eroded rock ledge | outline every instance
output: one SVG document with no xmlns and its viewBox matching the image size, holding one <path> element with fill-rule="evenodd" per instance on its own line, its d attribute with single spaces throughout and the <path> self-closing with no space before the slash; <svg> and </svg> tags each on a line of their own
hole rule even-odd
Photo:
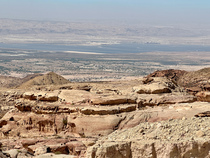
<svg viewBox="0 0 210 158">
<path fill-rule="evenodd" d="M 181 138 L 174 139 L 175 143 L 171 143 L 172 137 L 162 138 L 162 134 L 158 130 L 160 125 L 150 122 L 155 122 L 171 120 L 167 125 L 161 125 L 161 131 L 167 129 L 169 133 L 173 133 L 174 128 L 169 124 L 178 119 L 187 122 L 191 117 L 200 116 L 209 110 L 208 92 L 203 92 L 195 96 L 187 93 L 185 89 L 178 86 L 176 82 L 166 78 L 154 77 L 129 81 L 119 81 L 99 83 L 70 83 L 65 85 L 47 86 L 43 89 L 39 87 L 32 89 L 25 90 L 17 89 L 16 92 L 6 92 L 2 93 L 5 101 L 11 100 L 11 104 L 8 109 L 9 111 L 0 121 L 0 138 L 5 150 L 16 149 L 21 150 L 21 153 L 29 154 L 28 157 L 33 156 L 44 155 L 48 152 L 53 153 L 57 153 L 82 157 L 107 157 L 111 156 L 126 157 L 135 157 L 139 154 L 143 154 L 143 156 L 151 156 L 159 155 L 167 157 L 170 153 L 174 156 L 183 156 L 185 153 L 179 150 L 192 151 L 196 148 L 200 155 L 200 148 L 204 147 L 210 150 L 208 141 L 203 141 L 194 138 L 187 143 L 186 141 L 180 142 Z M 137 125 L 146 122 L 147 127 L 142 126 L 143 131 L 136 131 L 137 135 L 129 135 L 137 128 L 141 128 Z M 209 137 L 209 133 L 201 130 L 197 133 L 202 139 Z M 163 152 L 168 149 L 169 153 L 165 152 L 166 155 L 160 155 L 160 150 Z M 110 155 L 112 150 L 115 155 Z M 116 137 L 121 135 L 123 139 Z M 145 144 L 140 140 L 146 140 Z M 96 143 L 97 139 L 103 137 Z M 203 118 L 203 122 L 207 121 Z M 123 137 L 122 133 L 126 133 Z M 176 151 L 180 152 L 176 155 Z M 144 152 L 150 155 L 145 155 Z M 156 133 L 152 132 L 156 130 Z M 202 149 L 201 151 L 206 152 Z"/>
</svg>

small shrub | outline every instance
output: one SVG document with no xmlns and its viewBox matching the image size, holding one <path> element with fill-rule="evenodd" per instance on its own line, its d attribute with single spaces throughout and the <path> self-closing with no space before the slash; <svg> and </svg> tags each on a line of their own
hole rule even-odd
<svg viewBox="0 0 210 158">
<path fill-rule="evenodd" d="M 57 154 L 63 154 L 59 151 L 57 151 L 53 154 L 59 155 Z"/>
<path fill-rule="evenodd" d="M 67 118 L 63 118 L 63 125 L 66 126 L 67 126 L 68 120 L 67 122 Z"/>
</svg>

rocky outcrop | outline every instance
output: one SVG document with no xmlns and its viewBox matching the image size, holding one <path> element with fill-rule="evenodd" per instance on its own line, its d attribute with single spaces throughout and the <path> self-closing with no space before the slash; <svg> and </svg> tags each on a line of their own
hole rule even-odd
<svg viewBox="0 0 210 158">
<path fill-rule="evenodd" d="M 35 103 L 23 102 L 17 102 L 15 105 L 16 108 L 20 111 L 24 112 L 31 111 L 31 110 L 33 106 L 31 106 Z"/>
<path fill-rule="evenodd" d="M 178 94 L 177 95 L 173 94 L 167 94 L 159 95 L 149 94 L 151 95 L 145 94 L 140 94 L 142 95 L 138 95 L 138 97 L 137 102 L 139 107 L 151 106 L 155 106 L 171 104 L 182 103 L 189 103 L 194 102 L 198 99 L 195 96 L 191 95 L 186 95 L 180 94 L 182 95 Z"/>
<path fill-rule="evenodd" d="M 87 151 L 87 157 L 92 158 L 124 158 L 130 158 L 132 157 L 131 146 L 131 142 L 120 142 L 116 143 L 116 142 L 109 141 L 109 142 L 104 143 L 102 147 L 100 145 L 96 146 L 95 146 Z"/>
<path fill-rule="evenodd" d="M 35 90 L 31 89 L 25 90 L 15 90 L 10 94 L 2 93 L 3 101 L 7 102 L 11 98 L 11 107 L 8 112 L 4 115 L 0 121 L 0 142 L 2 142 L 3 150 L 17 149 L 21 152 L 17 155 L 37 156 L 35 157 L 48 156 L 49 151 L 54 157 L 54 154 L 66 155 L 76 157 L 136 157 L 143 152 L 143 156 L 159 155 L 163 157 L 169 155 L 174 156 L 178 149 L 178 156 L 183 155 L 182 148 L 187 151 L 190 150 L 192 144 L 184 142 L 184 148 L 180 142 L 181 138 L 166 135 L 166 139 L 159 131 L 169 130 L 166 132 L 170 133 L 178 127 L 174 124 L 175 129 L 168 125 L 176 119 L 181 119 L 186 120 L 195 116 L 200 118 L 208 116 L 209 103 L 202 100 L 198 96 L 194 96 L 189 94 L 174 81 L 170 79 L 157 77 L 141 78 L 131 81 L 121 81 L 90 83 L 70 83 L 63 85 L 36 85 Z M 194 135 L 207 138 L 210 134 L 206 131 L 206 127 L 201 126 L 201 130 L 197 130 Z M 141 130 L 135 131 L 136 135 L 130 135 L 133 131 L 129 129 L 137 127 L 141 122 L 148 127 L 141 126 Z M 122 138 L 116 139 L 110 135 L 104 139 L 98 139 L 104 136 L 111 134 L 117 133 Z M 173 121 L 160 127 L 155 123 L 168 120 Z M 202 141 L 195 140 L 199 147 Z M 182 128 L 177 133 L 188 129 Z M 85 153 L 88 147 L 88 154 Z M 183 133 L 183 138 L 185 138 L 185 133 Z M 174 138 L 174 142 L 169 141 Z M 141 140 L 146 141 L 143 144 Z M 166 150 L 165 155 L 162 153 Z M 200 101 L 196 101 L 198 97 Z M 1 109 L 5 108 L 2 105 Z M 124 136 L 123 131 L 126 133 Z"/>
<path fill-rule="evenodd" d="M 193 103 L 185 103 L 173 104 L 168 107 L 163 107 L 159 106 L 155 108 L 150 108 L 142 109 L 142 107 L 139 107 L 134 104 L 115 106 L 107 107 L 109 106 L 100 106 L 96 107 L 92 106 L 88 107 L 76 106 L 74 111 L 72 106 L 72 111 L 66 112 L 61 112 L 62 106 L 57 106 L 57 110 L 42 109 L 40 108 L 44 107 L 39 105 L 39 108 L 37 104 L 31 111 L 25 111 L 13 110 L 7 113 L 1 120 L 1 126 L 0 130 L 2 139 L 8 136 L 30 137 L 29 130 L 34 136 L 58 134 L 75 136 L 84 137 L 96 137 L 109 134 L 110 133 L 117 129 L 126 129 L 137 125 L 142 122 L 152 122 L 171 119 L 171 118 L 175 119 L 185 117 L 191 117 L 199 113 L 204 112 L 208 109 L 210 103 L 204 103 L 195 102 Z M 38 111 L 32 110 L 34 108 L 41 109 Z M 48 106 L 49 108 L 53 108 L 49 105 Z"/>
<path fill-rule="evenodd" d="M 186 118 L 190 118 L 194 116 L 199 113 L 205 112 L 209 107 L 209 103 L 203 103 L 196 102 L 192 103 L 181 103 L 168 106 L 160 107 L 162 106 L 147 108 L 145 109 L 143 108 L 140 110 L 128 113 L 126 115 L 125 119 L 119 124 L 118 129 L 127 129 L 135 126 L 139 124 L 139 123 L 148 122 L 156 122 L 166 120 L 175 119 L 179 119 L 184 117 Z"/>
<path fill-rule="evenodd" d="M 105 106 L 101 107 L 89 107 L 83 108 L 79 111 L 83 114 L 88 115 L 103 115 L 118 114 L 125 112 L 128 112 L 135 111 L 137 107 L 136 104 L 128 104 L 130 105 L 125 105 L 115 106 L 109 107 Z"/>
<path fill-rule="evenodd" d="M 174 90 L 176 86 L 173 82 L 172 82 L 166 79 L 162 78 L 153 78 L 152 82 L 150 82 L 146 84 L 141 85 L 133 87 L 133 89 L 136 93 L 141 94 L 156 94 L 167 93 L 171 93 L 173 88 Z"/>
<path fill-rule="evenodd" d="M 188 72 L 183 70 L 178 70 L 170 69 L 168 70 L 159 70 L 152 73 L 147 76 L 146 78 L 155 77 L 168 77 L 166 78 L 171 79 L 177 82 L 180 78 L 182 76 L 186 73 Z"/>
<path fill-rule="evenodd" d="M 23 93 L 23 98 L 26 99 L 40 101 L 44 101 L 53 102 L 58 101 L 58 94 L 61 92 L 59 91 L 48 92 L 40 91 L 35 92 L 37 91 L 30 91 L 28 92 Z"/>
<path fill-rule="evenodd" d="M 206 112 L 202 112 L 195 115 L 195 117 L 210 117 L 210 111 L 204 111 Z"/>
<path fill-rule="evenodd" d="M 209 129 L 210 122 L 209 118 L 205 118 L 201 119 L 194 118 L 188 119 L 184 118 L 180 120 L 173 120 L 165 121 L 154 123 L 143 123 L 133 128 L 127 129 L 129 130 L 116 131 L 109 135 L 100 139 L 94 146 L 88 148 L 87 152 L 87 156 L 92 158 L 101 157 L 110 157 L 110 156 L 126 158 L 135 157 L 159 157 L 163 158 L 174 157 L 197 157 L 208 158 L 209 156 L 210 147 L 209 134 L 210 136 Z"/>
<path fill-rule="evenodd" d="M 206 68 L 196 71 L 189 72 L 180 77 L 179 81 L 178 82 L 180 86 L 183 86 L 188 88 L 195 87 L 200 88 L 201 90 L 210 85 L 210 68 Z"/>
<path fill-rule="evenodd" d="M 147 76 L 147 78 L 152 77 L 167 77 L 168 79 L 172 79 L 177 82 L 178 85 L 186 88 L 189 93 L 195 94 L 203 90 L 208 91 L 210 90 L 210 68 L 203 68 L 205 69 L 200 69 L 202 70 L 188 72 L 180 70 L 171 70 L 173 69 L 168 70 L 156 71 L 153 73 Z"/>
<path fill-rule="evenodd" d="M 13 149 L 3 152 L 5 153 L 11 157 L 12 158 L 17 158 L 19 152 L 18 149 Z"/>
<path fill-rule="evenodd" d="M 67 139 L 58 138 L 54 137 L 56 138 L 50 138 L 28 139 L 17 140 L 14 144 L 16 144 L 16 145 L 12 147 L 17 149 L 11 149 L 4 151 L 4 155 L 6 152 L 8 156 L 13 157 L 21 157 L 23 153 L 25 153 L 25 157 L 38 157 L 40 156 L 45 157 L 44 155 L 48 154 L 46 153 L 51 153 L 51 158 L 54 154 L 59 155 L 63 157 L 67 156 L 70 157 L 75 157 L 75 158 L 79 156 L 81 157 L 85 157 L 85 153 L 88 146 L 89 145 L 85 145 L 87 141 L 87 140 L 92 141 L 95 145 L 95 141 L 91 138 L 87 139 L 89 138 Z M 11 139 L 3 140 L 3 144 L 5 147 L 6 143 L 12 144 L 12 140 L 13 142 L 15 141 Z M 23 149 L 18 148 L 18 145 L 21 145 L 25 148 Z"/>
<path fill-rule="evenodd" d="M 113 115 L 104 116 L 96 115 L 91 116 L 87 115 L 81 116 L 80 117 L 78 113 L 74 113 L 70 115 L 63 113 L 62 115 L 50 114 L 51 115 L 46 114 L 41 116 L 40 114 L 36 114 L 32 112 L 25 112 L 20 115 L 18 111 L 13 111 L 2 118 L 5 122 L 5 124 L 2 124 L 2 128 L 0 129 L 1 137 L 14 136 L 26 137 L 30 137 L 30 133 L 33 133 L 33 136 L 48 135 L 59 134 L 64 132 L 66 136 L 67 135 L 73 135 L 71 136 L 79 135 L 88 137 L 89 136 L 107 135 L 107 134 L 111 133 L 124 117 Z M 9 121 L 11 117 L 14 121 Z"/>
<path fill-rule="evenodd" d="M 15 104 L 17 100 L 18 99 L 22 97 L 22 92 L 18 90 L 9 90 L 3 91 L 5 90 L 0 90 L 0 117 L 1 119 L 4 115 L 5 114 L 10 110 L 13 109 Z"/>
<path fill-rule="evenodd" d="M 83 84 L 78 85 L 74 84 L 70 85 L 73 89 L 61 89 L 52 91 L 35 90 L 37 91 L 27 91 L 20 95 L 21 99 L 16 100 L 15 106 L 17 109 L 10 112 L 1 120 L 1 129 L 3 136 L 9 135 L 22 136 L 20 137 L 27 136 L 28 131 L 32 131 L 35 136 L 41 134 L 64 133 L 72 135 L 89 136 L 105 135 L 110 133 L 119 128 L 133 127 L 144 119 L 144 117 L 139 117 L 140 119 L 136 120 L 137 115 L 148 114 L 143 111 L 141 111 L 143 107 L 150 106 L 156 106 L 180 103 L 190 103 L 196 101 L 196 98 L 184 92 L 173 82 L 165 78 L 155 78 L 145 84 L 140 80 L 135 80 L 132 82 L 106 83 L 107 85 L 96 83 L 98 84 L 81 85 Z M 155 84 L 160 84 L 170 89 L 171 93 L 149 94 L 139 94 L 135 91 L 133 91 L 136 85 L 143 86 L 151 88 Z M 153 120 L 162 120 L 161 114 L 155 117 L 156 113 L 151 111 Z M 78 87 L 88 87 L 88 90 L 78 90 Z M 178 113 L 170 116 L 181 117 Z M 157 87 L 153 88 L 157 91 L 162 91 Z M 165 119 L 169 118 L 169 115 L 165 115 Z M 12 127 L 16 127 L 16 130 L 13 130 Z M 131 119 L 133 115 L 135 119 Z M 90 86 L 92 90 L 89 90 Z"/>
<path fill-rule="evenodd" d="M 199 101 L 210 102 L 210 92 L 204 91 L 202 91 L 196 94 L 196 95 Z"/>
<path fill-rule="evenodd" d="M 71 141 L 67 143 L 66 144 L 66 145 L 68 149 L 70 155 L 76 155 L 74 156 L 84 155 L 84 153 L 85 153 L 87 148 L 83 142 L 81 141 Z"/>
</svg>

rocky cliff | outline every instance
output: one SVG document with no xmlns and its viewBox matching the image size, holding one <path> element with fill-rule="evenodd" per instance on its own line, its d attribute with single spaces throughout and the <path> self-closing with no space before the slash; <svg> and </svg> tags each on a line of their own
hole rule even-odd
<svg viewBox="0 0 210 158">
<path fill-rule="evenodd" d="M 0 133 L 2 154 L 30 157 L 54 157 L 58 156 L 69 157 L 120 157 L 124 158 L 137 157 L 161 157 L 165 158 L 170 157 L 201 157 L 205 158 L 209 157 L 210 146 L 209 119 L 209 91 L 202 91 L 196 95 L 189 94 L 186 88 L 179 86 L 178 81 L 168 77 L 153 77 L 141 78 L 134 80 L 105 82 L 89 83 L 71 83 L 54 73 L 51 73 L 43 76 L 39 76 L 27 81 L 17 88 L 12 90 L 5 89 L 1 90 L 1 105 L 2 117 L 0 121 Z"/>
</svg>

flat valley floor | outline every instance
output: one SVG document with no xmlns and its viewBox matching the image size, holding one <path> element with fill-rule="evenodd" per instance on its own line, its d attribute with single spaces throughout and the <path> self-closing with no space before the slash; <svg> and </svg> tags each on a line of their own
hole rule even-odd
<svg viewBox="0 0 210 158">
<path fill-rule="evenodd" d="M 92 52 L 70 51 L 41 51 L 33 50 L 11 49 L 3 49 L 3 47 L 0 51 L 0 74 L 5 75 L 17 77 L 23 77 L 31 73 L 44 73 L 52 71 L 57 73 L 74 82 L 97 81 L 124 79 L 140 77 L 144 76 L 157 70 L 172 69 L 176 69 L 189 71 L 193 71 L 201 69 L 210 66 L 210 52 L 156 52 L 134 53 L 98 53 Z"/>
</svg>

